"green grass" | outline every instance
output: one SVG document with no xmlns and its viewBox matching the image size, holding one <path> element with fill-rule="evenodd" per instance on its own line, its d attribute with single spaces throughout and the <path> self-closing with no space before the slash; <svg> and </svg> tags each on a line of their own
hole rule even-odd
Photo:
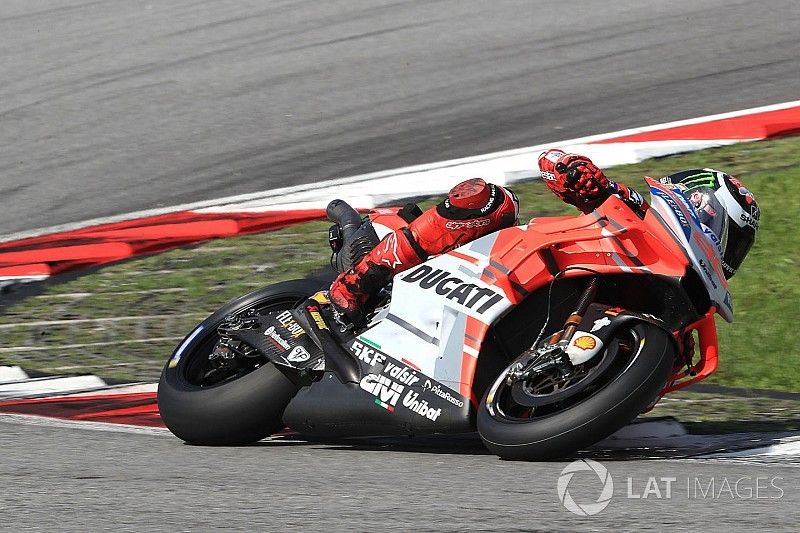
<svg viewBox="0 0 800 533">
<path fill-rule="evenodd" d="M 693 433 L 704 433 L 708 434 L 777 431 L 800 431 L 800 401 L 795 398 L 781 398 L 752 396 L 742 397 L 725 394 L 703 392 L 679 391 L 664 397 L 644 418 L 669 416 L 677 418 Z"/>
<path fill-rule="evenodd" d="M 735 316 L 733 325 L 717 319 L 720 344 L 720 364 L 717 373 L 709 380 L 723 385 L 800 391 L 800 334 L 794 311 L 800 302 L 800 260 L 796 254 L 800 242 L 800 138 L 787 138 L 778 140 L 751 143 L 656 160 L 615 169 L 610 173 L 628 183 L 635 184 L 643 172 L 658 177 L 677 169 L 704 166 L 722 169 L 738 176 L 756 196 L 762 215 L 760 228 L 755 245 L 731 283 Z"/>
<path fill-rule="evenodd" d="M 177 341 L 203 317 L 228 300 L 265 284 L 306 275 L 327 264 L 329 251 L 326 240 L 327 223 L 315 222 L 265 234 L 208 242 L 198 246 L 113 265 L 68 282 L 48 285 L 42 294 L 12 305 L 0 319 L 0 364 L 17 364 L 25 368 L 47 372 L 93 372 L 106 378 L 154 380 Z M 736 320 L 732 326 L 718 319 L 721 348 L 720 367 L 712 381 L 720 384 L 756 388 L 800 391 L 800 337 L 793 313 L 800 296 L 800 266 L 796 255 L 800 218 L 800 138 L 791 138 L 725 147 L 610 169 L 608 175 L 643 190 L 642 175 L 657 177 L 685 168 L 709 165 L 738 175 L 756 195 L 762 211 L 761 231 L 752 252 L 732 282 Z M 560 202 L 539 181 L 513 186 L 520 198 L 524 217 L 577 213 L 573 208 Z M 127 317 L 153 317 L 141 319 L 40 324 L 45 321 Z"/>
<path fill-rule="evenodd" d="M 328 222 L 313 222 L 269 233 L 207 242 L 198 246 L 115 264 L 68 282 L 48 285 L 41 295 L 28 298 L 8 309 L 0 318 L 0 364 L 16 364 L 26 369 L 50 373 L 95 373 L 105 378 L 132 380 L 156 380 L 164 362 L 180 339 L 205 317 L 227 301 L 270 283 L 305 276 L 327 264 L 331 253 L 326 243 Z M 69 321 L 57 324 L 41 324 L 47 321 Z M 128 321 L 123 317 L 144 317 Z M 90 323 L 73 321 L 93 319 Z"/>
</svg>

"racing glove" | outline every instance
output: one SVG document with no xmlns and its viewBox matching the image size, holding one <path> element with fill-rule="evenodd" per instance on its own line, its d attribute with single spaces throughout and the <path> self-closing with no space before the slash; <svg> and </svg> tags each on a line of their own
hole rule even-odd
<svg viewBox="0 0 800 533">
<path fill-rule="evenodd" d="M 563 200 L 577 207 L 584 213 L 590 213 L 606 200 L 612 194 L 617 195 L 638 213 L 642 211 L 644 202 L 641 196 L 635 191 L 622 184 L 617 183 L 607 178 L 602 171 L 587 157 L 576 154 L 569 154 L 557 149 L 551 149 L 542 153 L 539 157 L 539 167 L 543 178 L 548 187 Z"/>
<path fill-rule="evenodd" d="M 602 203 L 612 192 L 611 182 L 597 166 L 587 157 L 576 154 L 568 154 L 558 149 L 551 149 L 539 155 L 539 166 L 542 176 L 549 188 L 565 201 L 576 206 L 582 211 L 586 213 L 590 212 Z"/>
</svg>

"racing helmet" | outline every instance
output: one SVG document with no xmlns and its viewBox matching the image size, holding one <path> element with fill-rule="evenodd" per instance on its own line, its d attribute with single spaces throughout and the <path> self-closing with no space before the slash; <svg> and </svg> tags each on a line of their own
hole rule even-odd
<svg viewBox="0 0 800 533">
<path fill-rule="evenodd" d="M 721 257 L 723 270 L 727 280 L 734 275 L 752 246 L 759 226 L 760 210 L 754 196 L 738 179 L 721 171 L 709 168 L 685 170 L 662 178 L 662 182 L 680 185 L 683 193 L 693 207 L 700 221 L 713 235 Z"/>
</svg>

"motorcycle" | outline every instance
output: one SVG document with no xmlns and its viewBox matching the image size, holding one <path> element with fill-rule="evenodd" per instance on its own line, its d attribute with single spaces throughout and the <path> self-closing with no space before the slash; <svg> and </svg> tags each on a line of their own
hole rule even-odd
<svg viewBox="0 0 800 533">
<path fill-rule="evenodd" d="M 506 228 L 466 244 L 401 273 L 377 296 L 365 322 L 356 328 L 336 316 L 323 291 L 331 280 L 297 280 L 274 284 L 230 302 L 195 328 L 178 346 L 165 365 L 157 391 L 161 417 L 174 435 L 192 444 L 233 445 L 255 442 L 287 427 L 305 436 L 330 438 L 478 432 L 487 449 L 506 459 L 537 460 L 566 456 L 602 440 L 654 406 L 663 395 L 703 379 L 716 370 L 718 355 L 714 313 L 732 322 L 731 296 L 722 270 L 716 238 L 701 223 L 679 188 L 647 178 L 652 200 L 643 218 L 613 195 L 590 215 L 536 218 L 526 225 Z M 330 237 L 373 246 L 376 238 L 408 224 L 408 212 L 378 208 L 364 218 L 343 202 L 335 200 L 327 210 L 334 223 Z"/>
</svg>

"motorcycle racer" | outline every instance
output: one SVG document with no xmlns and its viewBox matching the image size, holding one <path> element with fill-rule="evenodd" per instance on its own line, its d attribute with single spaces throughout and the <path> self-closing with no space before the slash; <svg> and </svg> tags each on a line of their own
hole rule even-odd
<svg viewBox="0 0 800 533">
<path fill-rule="evenodd" d="M 344 313 L 351 322 L 359 322 L 363 315 L 363 310 L 369 299 L 391 280 L 394 275 L 423 262 L 430 256 L 444 253 L 470 241 L 517 223 L 519 214 L 518 201 L 515 194 L 507 189 L 487 182 L 480 178 L 474 178 L 462 182 L 453 187 L 442 202 L 420 214 L 406 212 L 408 226 L 389 233 L 369 252 L 354 264 L 352 268 L 340 274 L 332 284 L 329 293 L 329 298 L 339 312 Z"/>
<path fill-rule="evenodd" d="M 335 308 L 352 322 L 360 322 L 370 299 L 398 273 L 422 263 L 430 256 L 445 253 L 463 244 L 517 223 L 519 212 L 518 199 L 510 190 L 477 178 L 461 182 L 450 190 L 445 200 L 417 216 L 408 216 L 408 226 L 390 233 L 348 270 L 340 274 L 330 287 L 329 297 Z M 736 178 L 715 169 L 691 169 L 666 176 L 660 181 L 679 185 L 703 224 L 714 237 L 710 237 L 720 253 L 725 274 L 728 279 L 735 273 L 754 241 L 760 217 L 760 212 L 754 197 Z M 545 184 L 562 200 L 576 207 L 585 214 L 590 213 L 612 195 L 616 195 L 642 219 L 649 206 L 639 193 L 625 185 L 611 180 L 587 157 L 549 148 L 538 157 L 538 165 Z"/>
<path fill-rule="evenodd" d="M 718 170 L 705 168 L 684 170 L 661 178 L 660 182 L 678 185 L 697 215 L 701 224 L 707 229 L 706 235 L 712 240 L 719 251 L 724 272 L 727 279 L 735 274 L 754 242 L 760 219 L 760 210 L 754 196 L 738 179 Z M 612 195 L 616 195 L 642 217 L 648 208 L 647 203 L 639 193 L 623 184 L 612 181 L 587 157 L 576 154 L 569 154 L 557 149 L 549 149 L 539 156 L 539 167 L 545 184 L 564 201 L 576 206 L 584 213 L 590 213 Z"/>
</svg>

